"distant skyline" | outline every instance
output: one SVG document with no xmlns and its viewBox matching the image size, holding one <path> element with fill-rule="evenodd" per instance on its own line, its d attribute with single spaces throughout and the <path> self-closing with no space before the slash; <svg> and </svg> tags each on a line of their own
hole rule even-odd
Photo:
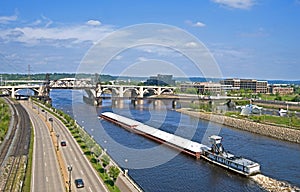
<svg viewBox="0 0 300 192">
<path fill-rule="evenodd" d="M 177 27 L 182 29 L 199 39 L 209 50 L 214 57 L 224 78 L 232 77 L 242 78 L 300 80 L 300 0 L 207 0 L 173 1 L 169 0 L 163 1 L 155 0 L 149 1 L 143 0 L 121 1 L 60 1 L 56 0 L 46 1 L 21 1 L 11 0 L 0 2 L 0 73 L 28 73 L 28 64 L 32 73 L 76 72 L 87 51 L 100 40 L 106 37 L 113 32 L 132 25 L 147 23 L 158 23 Z M 127 62 L 133 63 L 121 75 L 126 75 L 129 70 L 134 71 L 135 76 L 146 76 L 155 75 L 159 73 L 176 75 L 177 71 L 185 67 L 185 59 L 180 59 L 181 55 L 164 47 L 141 46 L 134 51 L 126 51 L 117 55 L 113 59 L 116 66 L 107 68 L 106 74 L 117 75 L 116 70 L 120 64 Z M 192 69 L 185 69 L 187 76 L 203 76 Z M 174 69 L 168 71 L 168 66 L 176 65 L 172 63 L 178 63 Z M 149 70 L 145 70 L 144 65 L 148 65 Z M 192 42 L 187 46 L 193 46 Z"/>
</svg>

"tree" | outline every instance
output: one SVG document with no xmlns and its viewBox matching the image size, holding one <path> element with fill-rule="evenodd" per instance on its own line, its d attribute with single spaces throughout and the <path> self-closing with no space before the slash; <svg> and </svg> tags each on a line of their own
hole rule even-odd
<svg viewBox="0 0 300 192">
<path fill-rule="evenodd" d="M 105 167 L 110 163 L 110 159 L 109 158 L 107 155 L 103 155 L 101 159 L 103 166 L 104 167 Z"/>
<path fill-rule="evenodd" d="M 101 148 L 96 146 L 94 149 L 94 153 L 96 157 L 98 157 L 102 154 L 102 150 L 100 149 Z"/>
<path fill-rule="evenodd" d="M 115 166 L 111 166 L 109 169 L 109 173 L 108 171 L 109 176 L 114 180 L 112 181 L 116 181 L 116 180 L 120 172 L 119 168 Z"/>
<path fill-rule="evenodd" d="M 278 92 L 276 92 L 275 97 L 276 95 L 275 100 L 282 101 L 282 98 Z"/>
<path fill-rule="evenodd" d="M 300 102 L 300 96 L 298 95 L 297 95 L 291 100 L 294 102 Z"/>
<path fill-rule="evenodd" d="M 185 91 L 185 93 L 190 94 L 197 94 L 197 89 L 195 88 L 187 88 Z"/>
</svg>

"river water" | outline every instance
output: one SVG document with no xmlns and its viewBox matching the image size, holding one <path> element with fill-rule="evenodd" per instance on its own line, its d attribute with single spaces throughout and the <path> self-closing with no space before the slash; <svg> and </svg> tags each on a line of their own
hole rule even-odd
<svg viewBox="0 0 300 192">
<path fill-rule="evenodd" d="M 170 101 L 159 101 L 155 104 L 151 101 L 144 100 L 144 103 L 134 105 L 129 101 L 119 101 L 119 103 L 113 103 L 109 100 L 104 100 L 102 106 L 97 108 L 84 103 L 82 99 L 83 91 L 59 90 L 52 90 L 51 95 L 53 106 L 66 112 L 72 115 L 84 128 L 106 151 L 120 166 L 129 170 L 129 174 L 141 187 L 145 191 L 153 192 L 166 191 L 166 192 L 175 191 L 263 191 L 254 181 L 248 178 L 244 177 L 202 160 L 197 160 L 192 157 L 182 154 L 178 154 L 176 150 L 161 145 L 143 137 L 127 131 L 115 125 L 103 120 L 99 120 L 97 117 L 101 112 L 110 111 L 132 118 L 159 129 L 201 142 L 207 128 L 220 131 L 219 135 L 223 137 L 223 144 L 227 150 L 234 154 L 246 157 L 260 164 L 262 173 L 272 178 L 290 183 L 299 187 L 300 185 L 300 145 L 282 141 L 243 131 L 197 119 L 184 115 L 172 110 L 172 105 Z"/>
</svg>

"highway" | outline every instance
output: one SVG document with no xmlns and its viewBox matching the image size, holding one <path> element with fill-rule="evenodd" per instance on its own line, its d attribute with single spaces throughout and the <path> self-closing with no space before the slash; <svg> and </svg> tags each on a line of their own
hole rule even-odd
<svg viewBox="0 0 300 192">
<path fill-rule="evenodd" d="M 69 131 L 62 122 L 52 115 L 47 112 L 47 120 L 52 117 L 53 121 L 53 129 L 55 135 L 59 134 L 59 149 L 62 155 L 63 162 L 66 169 L 70 165 L 72 166 L 71 177 L 71 189 L 72 191 L 105 192 L 109 190 L 104 186 L 103 182 L 98 175 L 85 156 L 77 143 Z M 37 106 L 34 105 L 35 109 L 34 112 L 31 108 L 31 103 L 25 104 L 27 102 L 23 102 L 23 106 L 27 109 L 33 121 L 38 121 L 39 123 L 36 122 L 35 131 L 36 129 L 35 144 L 35 159 L 36 163 L 33 163 L 34 176 L 37 178 L 47 177 L 49 181 L 45 182 L 45 181 L 38 182 L 34 178 L 33 181 L 35 183 L 33 191 L 44 191 L 49 188 L 44 184 L 48 182 L 55 185 L 60 189 L 53 189 L 48 191 L 66 191 L 62 188 L 64 183 L 69 181 L 68 180 L 64 181 L 58 169 L 57 159 L 55 156 L 55 152 L 57 145 L 52 143 L 49 130 L 46 126 L 45 121 L 45 113 L 40 110 L 40 116 L 37 115 Z M 78 178 L 82 178 L 84 182 L 84 188 L 76 188 L 74 180 Z M 61 146 L 60 143 L 61 140 L 65 140 L 67 144 L 66 146 Z M 54 170 L 46 176 L 49 169 Z M 51 126 L 50 122 L 48 120 L 48 126 Z M 42 174 L 38 177 L 36 175 L 36 174 Z M 54 183 L 54 177 L 56 177 L 56 181 Z M 69 172 L 65 169 L 66 173 Z M 43 126 L 43 129 L 39 128 Z M 47 159 L 44 159 L 46 155 Z M 36 173 L 41 172 L 43 173 Z"/>
<path fill-rule="evenodd" d="M 51 139 L 50 134 L 44 119 L 40 118 L 38 114 L 37 110 L 33 110 L 31 107 L 31 103 L 27 101 L 23 101 L 22 104 L 28 113 L 34 128 L 34 143 L 33 156 L 32 171 L 31 190 L 32 192 L 41 191 L 51 192 L 54 191 L 64 191 L 66 190 L 64 186 L 62 177 L 59 168 L 57 158 L 55 152 L 55 147 Z"/>
<path fill-rule="evenodd" d="M 63 123 L 54 117 L 55 116 L 50 115 L 48 116 L 54 119 L 53 123 L 54 131 L 59 134 L 60 141 L 65 140 L 67 144 L 65 147 L 59 146 L 59 150 L 61 150 L 66 167 L 69 165 L 72 165 L 72 181 L 76 180 L 78 178 L 82 178 L 86 187 L 77 190 L 80 191 L 87 191 L 91 192 L 108 191 L 106 187 L 104 186 L 103 182 L 99 177 L 83 153 L 80 147 L 72 136 L 68 129 L 62 124 Z M 72 182 L 72 192 L 75 188 L 75 184 Z"/>
</svg>

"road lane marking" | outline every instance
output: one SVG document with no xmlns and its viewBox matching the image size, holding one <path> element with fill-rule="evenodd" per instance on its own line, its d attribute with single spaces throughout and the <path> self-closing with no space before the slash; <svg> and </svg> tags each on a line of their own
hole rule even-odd
<svg viewBox="0 0 300 192">
<path fill-rule="evenodd" d="M 44 153 L 44 157 L 46 155 L 45 151 Z"/>
<path fill-rule="evenodd" d="M 92 192 L 92 189 L 89 187 L 90 192 Z"/>
<path fill-rule="evenodd" d="M 45 161 L 45 167 L 47 167 L 47 163 Z"/>
<path fill-rule="evenodd" d="M 76 156 L 74 160 L 77 162 L 77 159 Z"/>
<path fill-rule="evenodd" d="M 48 182 L 48 177 L 46 175 L 46 182 Z"/>
<path fill-rule="evenodd" d="M 81 174 L 84 175 L 83 171 L 81 169 Z"/>
</svg>

